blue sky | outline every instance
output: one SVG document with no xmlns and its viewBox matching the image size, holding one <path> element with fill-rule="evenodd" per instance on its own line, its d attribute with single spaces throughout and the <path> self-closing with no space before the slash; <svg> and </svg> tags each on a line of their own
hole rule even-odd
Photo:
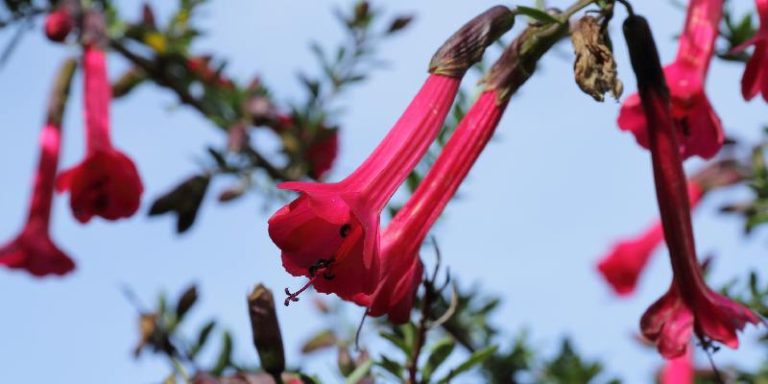
<svg viewBox="0 0 768 384">
<path fill-rule="evenodd" d="M 649 155 L 614 125 L 619 104 L 610 100 L 600 105 L 579 91 L 572 78 L 572 55 L 568 44 L 560 44 L 544 61 L 536 75 L 511 102 L 497 133 L 434 232 L 452 272 L 466 282 L 479 282 L 487 291 L 505 297 L 496 321 L 511 336 L 528 327 L 534 345 L 545 352 L 554 352 L 562 335 L 571 335 L 584 355 L 605 361 L 608 371 L 633 383 L 649 382 L 661 360 L 654 352 L 637 344 L 633 337 L 641 313 L 667 289 L 671 276 L 665 252 L 659 252 L 642 278 L 637 294 L 626 301 L 615 298 L 595 273 L 594 263 L 617 237 L 636 233 L 657 217 Z M 278 251 L 267 237 L 266 218 L 277 208 L 255 195 L 222 207 L 211 192 L 194 228 L 185 236 L 175 236 L 170 218 L 148 219 L 144 213 L 153 198 L 195 171 L 206 144 L 221 144 L 224 138 L 193 110 L 177 106 L 174 96 L 149 85 L 113 105 L 113 137 L 116 145 L 135 157 L 146 187 L 141 215 L 115 223 L 96 220 L 83 227 L 73 219 L 64 198 L 56 199 L 52 232 L 56 242 L 79 262 L 75 273 L 65 278 L 33 279 L 22 273 L 0 270 L 0 362 L 0 382 L 157 383 L 167 372 L 165 361 L 146 357 L 135 362 L 129 354 L 136 340 L 136 311 L 120 291 L 127 284 L 150 306 L 159 290 L 175 295 L 190 282 L 199 283 L 202 298 L 189 319 L 194 326 L 215 315 L 223 325 L 235 331 L 237 356 L 254 361 L 244 297 L 253 284 L 263 282 L 277 291 L 302 283 L 281 270 Z M 236 0 L 211 2 L 198 20 L 208 32 L 195 48 L 198 53 L 214 52 L 229 59 L 228 72 L 241 82 L 258 73 L 284 102 L 303 97 L 295 74 L 313 63 L 307 43 L 313 38 L 332 46 L 341 36 L 330 10 L 345 1 L 278 2 Z M 390 65 L 343 97 L 341 154 L 331 179 L 339 179 L 355 168 L 386 133 L 424 80 L 426 65 L 435 48 L 464 21 L 495 3 L 490 1 L 455 2 L 390 0 L 385 3 L 389 11 L 412 11 L 418 15 L 413 27 L 384 45 L 379 53 Z M 15 235 L 24 220 L 32 174 L 38 157 L 36 144 L 50 82 L 60 61 L 77 50 L 46 43 L 38 27 L 26 37 L 0 75 L 0 122 L 0 183 L 3 187 L 0 202 L 0 242 Z M 744 239 L 741 220 L 716 214 L 718 205 L 749 196 L 748 191 L 737 189 L 707 197 L 694 218 L 700 252 L 718 256 L 710 278 L 715 286 L 745 274 L 749 267 L 764 266 L 766 243 L 763 232 Z M 715 62 L 707 90 L 730 135 L 756 140 L 767 107 L 761 99 L 745 104 L 739 94 L 740 65 Z M 673 59 L 676 35 L 685 15 L 662 0 L 637 2 L 636 11 L 649 16 L 664 61 Z M 322 326 L 306 301 L 279 310 L 290 362 L 304 362 L 297 352 L 300 341 Z M 83 151 L 80 88 L 76 87 L 65 121 L 63 167 L 79 162 Z M 750 328 L 740 351 L 722 350 L 715 356 L 719 363 L 755 364 L 759 356 L 751 340 L 758 334 Z M 613 29 L 620 73 L 628 94 L 636 88 L 617 23 Z M 120 2 L 125 15 L 138 15 L 140 1 Z M 327 372 L 335 360 L 328 355 L 311 365 Z M 110 73 L 116 75 L 125 68 L 119 60 L 110 60 Z M 154 0 L 161 18 L 168 6 Z M 227 185 L 216 182 L 213 192 Z M 692 159 L 691 170 L 701 163 Z"/>
</svg>

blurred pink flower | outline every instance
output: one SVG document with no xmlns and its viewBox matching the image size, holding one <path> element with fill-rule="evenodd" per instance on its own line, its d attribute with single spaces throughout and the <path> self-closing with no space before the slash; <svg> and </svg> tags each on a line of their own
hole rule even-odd
<svg viewBox="0 0 768 384">
<path fill-rule="evenodd" d="M 661 222 L 657 221 L 649 228 L 637 237 L 624 239 L 617 242 L 608 254 L 601 259 L 597 266 L 598 270 L 603 276 L 606 281 L 618 295 L 625 296 L 634 292 L 639 277 L 653 253 L 664 241 L 664 236 Z M 704 190 L 694 183 L 689 181 L 688 186 L 688 196 L 692 208 L 696 207 L 704 194 Z"/>
<path fill-rule="evenodd" d="M 107 77 L 105 55 L 103 50 L 89 44 L 85 49 L 83 64 L 85 75 L 85 108 L 87 141 L 86 157 L 81 163 L 61 174 L 56 182 L 58 192 L 69 191 L 71 208 L 76 219 L 82 223 L 86 223 L 94 216 L 100 216 L 110 221 L 131 216 L 138 210 L 143 186 L 137 170 L 132 160 L 112 145 L 109 130 L 109 105 L 111 98 L 111 88 Z"/>
<path fill-rule="evenodd" d="M 60 151 L 60 139 L 61 135 L 59 125 L 48 122 L 43 128 L 40 139 L 40 158 L 27 220 L 22 232 L 13 240 L 0 248 L 0 265 L 4 265 L 10 268 L 23 269 L 36 276 L 42 276 L 50 274 L 63 275 L 72 271 L 75 266 L 74 262 L 54 244 L 50 237 L 49 228 L 54 186 Z"/>
<path fill-rule="evenodd" d="M 676 60 L 663 69 L 670 92 L 672 104 L 672 116 L 680 138 L 679 149 L 684 159 L 694 155 L 707 159 L 718 153 L 724 141 L 724 135 L 721 121 L 713 109 L 704 91 L 704 84 L 718 34 L 718 27 L 722 16 L 723 0 L 692 0 L 689 4 L 684 30 L 680 38 Z M 649 148 L 649 141 L 647 129 L 647 122 L 640 99 L 636 93 L 627 98 L 622 106 L 618 119 L 618 125 L 623 130 L 632 132 L 637 142 L 645 148 Z"/>
</svg>

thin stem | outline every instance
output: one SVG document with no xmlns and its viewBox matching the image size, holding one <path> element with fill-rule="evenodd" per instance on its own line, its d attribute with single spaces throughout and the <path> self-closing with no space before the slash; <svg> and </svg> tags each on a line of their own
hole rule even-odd
<svg viewBox="0 0 768 384">
<path fill-rule="evenodd" d="M 424 297 L 422 301 L 421 310 L 421 317 L 419 321 L 418 327 L 411 355 L 407 364 L 407 368 L 409 373 L 409 377 L 408 384 L 417 384 L 418 360 L 422 349 L 426 340 L 426 334 L 429 329 L 429 323 L 431 311 L 431 308 L 435 298 L 435 293 L 433 289 L 431 281 L 425 280 L 423 284 L 425 289 Z"/>
<path fill-rule="evenodd" d="M 177 95 L 181 103 L 192 107 L 202 114 L 207 118 L 211 118 L 212 114 L 203 102 L 193 96 L 189 91 L 187 87 L 168 76 L 163 67 L 152 61 L 145 58 L 129 49 L 120 40 L 111 40 L 110 44 L 112 48 L 136 66 L 142 69 L 151 78 L 158 84 L 171 90 Z M 283 170 L 274 165 L 261 154 L 252 147 L 248 147 L 245 151 L 246 155 L 251 159 L 255 166 L 261 168 L 272 178 L 276 180 L 287 181 L 296 179 L 289 175 Z"/>
</svg>

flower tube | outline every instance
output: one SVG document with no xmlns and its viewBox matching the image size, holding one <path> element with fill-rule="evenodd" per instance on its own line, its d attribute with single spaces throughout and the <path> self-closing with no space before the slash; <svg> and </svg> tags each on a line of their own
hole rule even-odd
<svg viewBox="0 0 768 384">
<path fill-rule="evenodd" d="M 721 121 L 713 109 L 704 91 L 704 84 L 714 50 L 714 45 L 718 35 L 718 27 L 722 16 L 723 0 L 690 0 L 684 29 L 680 37 L 678 51 L 675 61 L 664 68 L 664 72 L 671 96 L 672 116 L 678 130 L 680 152 L 684 159 L 694 155 L 707 159 L 718 153 L 724 141 L 724 135 Z M 649 142 L 647 121 L 641 101 L 637 94 L 633 94 L 624 101 L 618 119 L 618 125 L 623 130 L 632 132 L 637 142 L 645 148 L 649 148 Z"/>
<path fill-rule="evenodd" d="M 0 264 L 10 268 L 25 270 L 34 276 L 63 275 L 72 271 L 75 266 L 74 262 L 56 246 L 50 237 L 49 229 L 55 179 L 60 155 L 62 118 L 71 83 L 77 64 L 74 60 L 68 60 L 60 69 L 56 85 L 51 96 L 48 117 L 40 136 L 40 157 L 27 219 L 25 226 L 17 237 L 0 248 Z"/>
</svg>

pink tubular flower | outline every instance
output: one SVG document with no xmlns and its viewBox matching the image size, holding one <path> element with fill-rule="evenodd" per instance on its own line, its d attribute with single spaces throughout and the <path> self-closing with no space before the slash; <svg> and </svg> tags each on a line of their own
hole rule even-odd
<svg viewBox="0 0 768 384">
<path fill-rule="evenodd" d="M 624 32 L 637 80 L 640 97 L 648 123 L 648 131 L 657 197 L 665 238 L 667 242 L 673 271 L 673 281 L 668 292 L 645 312 L 641 320 L 641 330 L 644 336 L 656 344 L 661 354 L 669 359 L 685 354 L 690 336 L 694 333 L 705 342 L 716 341 L 733 348 L 738 346 L 737 331 L 743 329 L 747 323 L 757 324 L 761 319 L 745 307 L 711 290 L 706 284 L 697 261 L 684 173 L 676 135 L 677 131 L 670 108 L 669 97 L 654 40 L 646 20 L 639 16 L 630 15 L 624 23 Z"/>
<path fill-rule="evenodd" d="M 398 212 L 382 235 L 380 256 L 381 260 L 381 277 L 376 290 L 371 295 L 359 294 L 353 299 L 357 304 L 368 307 L 367 314 L 373 316 L 388 315 L 389 320 L 394 323 L 408 322 L 416 293 L 423 274 L 423 266 L 418 255 L 420 247 L 431 228 L 455 193 L 495 131 L 511 96 L 527 79 L 535 65 L 535 57 L 527 61 L 519 58 L 519 45 L 522 40 L 517 40 L 510 45 L 491 69 L 485 81 L 486 88 L 461 121 L 438 157 L 408 201 Z"/>
<path fill-rule="evenodd" d="M 661 222 L 657 221 L 647 230 L 637 237 L 622 240 L 616 243 L 608 254 L 599 261 L 597 268 L 618 295 L 625 296 L 634 292 L 638 278 L 653 253 L 664 241 L 664 236 Z M 692 207 L 696 207 L 704 194 L 704 190 L 693 182 L 688 182 L 688 197 Z"/>
<path fill-rule="evenodd" d="M 52 95 L 49 116 L 40 136 L 40 157 L 30 206 L 27 221 L 21 233 L 13 240 L 0 248 L 0 265 L 16 269 L 23 269 L 35 276 L 42 276 L 51 274 L 63 275 L 72 271 L 75 266 L 74 262 L 54 244 L 50 237 L 49 230 L 51 209 L 53 197 L 54 182 L 58 165 L 61 143 L 61 118 L 70 83 L 76 67 L 74 60 L 70 60 L 62 68 L 59 74 L 59 81 Z"/>
<path fill-rule="evenodd" d="M 768 101 L 768 0 L 755 0 L 760 21 L 760 27 L 754 37 L 735 49 L 735 51 L 741 51 L 754 44 L 755 48 L 752 57 L 748 62 L 742 80 L 742 94 L 745 100 L 750 100 L 760 93 L 765 101 Z"/>
<path fill-rule="evenodd" d="M 690 0 L 684 30 L 679 40 L 679 47 L 675 61 L 665 67 L 664 72 L 671 95 L 673 119 L 681 136 L 680 150 L 684 159 L 694 155 L 707 159 L 718 153 L 724 141 L 724 135 L 721 121 L 713 109 L 704 91 L 704 84 L 718 34 L 718 27 L 722 16 L 723 0 Z M 645 148 L 649 148 L 649 139 L 647 129 L 647 122 L 640 99 L 636 93 L 624 100 L 618 119 L 618 125 L 623 130 L 633 132 L 638 143 Z"/>
<path fill-rule="evenodd" d="M 94 216 L 100 216 L 110 221 L 131 216 L 138 210 L 143 186 L 133 161 L 111 144 L 109 129 L 109 106 L 111 95 L 111 90 L 107 75 L 104 51 L 93 45 L 88 45 L 85 49 L 83 64 L 85 76 L 85 110 L 87 139 L 86 157 L 80 164 L 62 173 L 55 184 L 58 192 L 69 191 L 71 208 L 76 219 L 82 223 L 86 223 Z"/>
<path fill-rule="evenodd" d="M 430 229 L 454 194 L 489 140 L 492 136 L 507 104 L 507 100 L 502 100 L 496 88 L 484 91 L 460 123 L 439 156 L 414 193 L 393 219 L 382 235 L 380 255 L 382 261 L 381 268 L 381 279 L 375 293 L 369 297 L 357 297 L 355 301 L 369 308 L 368 314 L 374 316 L 389 315 L 389 319 L 395 323 L 404 323 L 409 319 L 414 297 L 423 273 L 423 267 L 418 255 L 420 247 Z"/>
<path fill-rule="evenodd" d="M 693 384 L 694 382 L 695 374 L 693 362 L 693 352 L 689 349 L 684 355 L 667 361 L 662 370 L 660 377 L 661 384 Z"/>
<path fill-rule="evenodd" d="M 306 276 L 311 279 L 301 290 L 288 296 L 286 305 L 312 284 L 318 292 L 337 294 L 347 300 L 358 294 L 372 293 L 378 283 L 379 217 L 387 202 L 424 154 L 438 133 L 457 93 L 460 81 L 467 69 L 481 57 L 485 48 L 512 26 L 513 14 L 505 7 L 494 7 L 474 19 L 453 36 L 435 55 L 430 66 L 430 75 L 409 106 L 391 130 L 364 163 L 345 179 L 336 183 L 285 182 L 279 188 L 300 192 L 298 198 L 275 213 L 269 220 L 269 234 L 274 243 L 282 250 L 283 267 L 294 276 Z"/>
</svg>

